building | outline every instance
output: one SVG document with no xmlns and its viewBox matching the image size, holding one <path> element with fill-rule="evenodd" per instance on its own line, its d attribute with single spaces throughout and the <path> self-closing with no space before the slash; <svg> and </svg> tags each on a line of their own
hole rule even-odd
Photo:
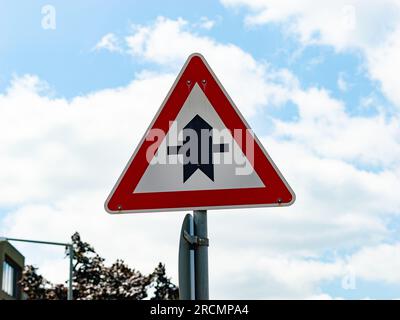
<svg viewBox="0 0 400 320">
<path fill-rule="evenodd" d="M 18 283 L 22 275 L 22 271 L 24 267 L 24 262 L 25 258 L 18 250 L 7 241 L 0 241 L 0 300 L 18 300 L 22 299 L 22 291 L 20 286 Z"/>
</svg>

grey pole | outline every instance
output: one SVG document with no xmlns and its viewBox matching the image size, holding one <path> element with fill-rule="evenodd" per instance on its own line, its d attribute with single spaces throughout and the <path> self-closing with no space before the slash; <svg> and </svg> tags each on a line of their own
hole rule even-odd
<svg viewBox="0 0 400 320">
<path fill-rule="evenodd" d="M 69 246 L 69 258 L 70 262 L 69 269 L 69 279 L 68 290 L 68 294 L 67 299 L 69 300 L 73 300 L 73 261 L 74 255 L 73 246 L 71 243 Z"/>
<path fill-rule="evenodd" d="M 179 283 L 179 298 L 182 300 L 195 300 L 195 295 L 194 256 L 194 233 L 193 218 L 191 214 L 187 214 L 184 219 L 181 230 L 179 245 L 179 261 L 178 265 Z"/>
<path fill-rule="evenodd" d="M 209 300 L 208 263 L 208 249 L 207 226 L 207 210 L 194 210 L 194 233 L 198 238 L 201 243 L 196 247 L 195 254 L 195 294 L 196 300 Z"/>
</svg>

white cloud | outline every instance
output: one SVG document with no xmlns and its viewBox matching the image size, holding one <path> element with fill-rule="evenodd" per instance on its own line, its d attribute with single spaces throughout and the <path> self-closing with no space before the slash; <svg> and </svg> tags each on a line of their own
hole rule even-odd
<svg viewBox="0 0 400 320">
<path fill-rule="evenodd" d="M 123 50 L 119 42 L 120 42 L 118 38 L 115 34 L 111 33 L 108 33 L 101 38 L 99 42 L 95 45 L 94 50 L 100 50 L 104 49 L 109 51 L 112 52 L 117 52 L 121 53 Z"/>
<path fill-rule="evenodd" d="M 297 85 L 297 81 L 288 70 L 275 70 L 269 65 L 256 61 L 252 56 L 233 44 L 221 44 L 210 38 L 190 32 L 189 23 L 182 19 L 172 20 L 162 17 L 158 17 L 154 24 L 146 26 L 135 26 L 133 35 L 126 37 L 127 44 L 133 56 L 155 63 L 163 67 L 171 67 L 181 66 L 189 55 L 194 52 L 200 52 L 205 55 L 207 59 L 233 99 L 240 107 L 245 116 L 252 116 L 262 106 L 270 104 L 280 104 L 285 98 L 288 89 Z"/>
<path fill-rule="evenodd" d="M 327 91 L 323 89 L 311 88 L 305 91 L 301 90 L 294 91 L 289 99 L 298 106 L 299 116 L 299 121 L 293 122 L 276 121 L 276 135 L 283 137 L 288 137 L 299 142 L 320 156 L 337 159 L 369 166 L 386 167 L 398 166 L 400 159 L 400 130 L 398 117 L 389 118 L 382 114 L 368 117 L 350 116 L 346 113 L 344 103 L 330 97 Z"/>
<path fill-rule="evenodd" d="M 125 38 L 133 56 L 158 65 L 160 73 L 142 72 L 135 75 L 135 79 L 124 87 L 103 90 L 68 100 L 46 96 L 46 86 L 35 76 L 16 78 L 5 93 L 0 95 L 0 126 L 5 134 L 0 135 L 0 177 L 0 204 L 8 214 L 0 225 L 0 233 L 19 237 L 65 241 L 76 229 L 110 262 L 117 258 L 123 258 L 141 271 L 150 272 L 159 260 L 167 263 L 168 272 L 177 279 L 177 247 L 180 224 L 185 213 L 169 213 L 111 216 L 104 212 L 103 202 L 171 85 L 177 70 L 190 52 L 202 51 L 240 109 L 248 117 L 290 101 L 296 105 L 300 117 L 294 122 L 273 121 L 270 135 L 262 138 L 263 143 L 296 192 L 297 201 L 294 207 L 210 212 L 209 216 L 211 297 L 264 298 L 271 297 L 330 298 L 318 288 L 322 280 L 339 281 L 348 263 L 339 258 L 331 263 L 317 261 L 324 252 L 365 246 L 376 247 L 390 234 L 384 216 L 400 212 L 397 192 L 399 185 L 398 125 L 392 120 L 386 120 L 382 115 L 368 118 L 348 116 L 343 102 L 335 100 L 322 88 L 302 89 L 297 80 L 287 69 L 275 69 L 234 45 L 220 43 L 211 38 L 198 35 L 188 29 L 188 23 L 181 19 L 158 18 L 153 25 L 136 26 L 132 35 Z M 47 271 L 55 258 L 56 252 L 45 258 L 41 248 L 25 251 L 31 263 L 40 257 L 40 265 Z M 353 164 L 377 164 L 384 168 L 378 172 L 367 172 Z M 353 263 L 359 272 L 368 276 L 368 271 L 359 271 L 362 259 L 355 256 Z M 51 273 L 53 279 L 61 279 L 65 273 L 61 268 L 59 274 Z"/>
<path fill-rule="evenodd" d="M 255 24 L 274 23 L 285 23 L 283 27 L 289 32 L 296 34 L 303 43 L 316 43 L 333 45 L 339 50 L 351 47 L 367 46 L 379 43 L 381 36 L 386 34 L 396 23 L 400 13 L 398 0 L 374 0 L 366 2 L 361 0 L 346 0 L 317 2 L 310 0 L 303 0 L 294 2 L 289 0 L 222 0 L 221 2 L 228 7 L 246 7 L 250 10 L 246 19 L 247 23 Z M 381 17 L 385 17 L 384 22 Z"/>
<path fill-rule="evenodd" d="M 210 19 L 206 17 L 201 17 L 200 20 L 199 24 L 198 22 L 199 27 L 203 28 L 204 29 L 208 30 L 212 29 L 215 25 L 216 22 L 215 21 Z"/>
<path fill-rule="evenodd" d="M 307 260 L 296 257 L 290 257 L 280 254 L 262 254 L 248 247 L 247 250 L 238 250 L 234 256 L 231 252 L 222 252 L 214 258 L 219 262 L 214 266 L 216 275 L 211 283 L 211 290 L 215 292 L 216 296 L 223 296 L 229 299 L 247 299 L 255 295 L 258 299 L 313 299 L 327 297 L 319 292 L 318 286 L 321 281 L 333 281 L 337 278 L 340 279 L 344 274 L 344 265 L 342 261 L 337 261 L 329 263 L 310 259 Z M 251 264 L 246 262 L 251 260 Z"/>
<path fill-rule="evenodd" d="M 245 299 L 255 293 L 260 298 L 287 299 L 341 299 L 341 297 L 333 296 L 323 292 L 319 288 L 321 283 L 332 283 L 336 287 L 341 289 L 344 295 L 346 290 L 351 290 L 360 296 L 364 295 L 359 287 L 360 283 L 377 283 L 382 282 L 398 285 L 400 281 L 398 272 L 400 260 L 400 245 L 396 243 L 391 245 L 387 244 L 366 247 L 346 257 L 337 257 L 328 261 L 322 261 L 310 258 L 304 259 L 294 256 L 289 256 L 281 254 L 265 254 L 260 256 L 259 252 L 249 249 L 237 252 L 240 259 L 233 259 L 231 253 L 222 253 L 217 259 L 222 262 L 217 265 L 217 273 L 219 277 L 214 279 L 217 285 L 210 287 L 219 293 L 222 287 L 227 289 L 224 295 L 228 298 L 236 298 Z M 249 260 L 254 263 L 250 266 L 245 262 Z M 226 271 L 226 266 L 231 264 L 235 267 L 230 267 Z M 244 268 L 247 272 L 242 272 Z M 241 288 L 239 293 L 237 288 Z"/>
<path fill-rule="evenodd" d="M 97 185 L 101 185 L 111 177 L 115 177 L 119 169 L 127 160 L 135 142 L 139 140 L 163 98 L 174 78 L 169 74 L 158 75 L 149 73 L 141 75 L 126 87 L 100 91 L 89 95 L 75 98 L 70 101 L 40 95 L 41 82 L 35 77 L 29 76 L 13 81 L 12 85 L 4 95 L 0 95 L 0 107 L 2 115 L 0 123 L 3 132 L 8 133 L 0 136 L 1 146 L 0 188 L 3 195 L 0 200 L 0 204 L 13 206 L 33 201 L 48 201 L 61 199 L 72 192 L 93 188 Z M 159 90 L 152 90 L 155 85 Z M 128 116 L 131 121 L 124 121 Z M 101 171 L 102 175 L 97 174 Z"/>
<path fill-rule="evenodd" d="M 368 1 L 356 0 L 322 1 L 317 2 L 310 0 L 293 1 L 287 0 L 222 0 L 222 3 L 228 7 L 246 7 L 249 11 L 246 20 L 249 24 L 279 23 L 286 32 L 295 35 L 304 45 L 316 44 L 329 45 L 340 51 L 349 50 L 357 50 L 362 52 L 366 61 L 366 67 L 371 78 L 381 83 L 383 93 L 396 105 L 400 107 L 400 90 L 399 83 L 396 79 L 399 68 L 400 44 L 400 0 L 374 0 Z"/>
<path fill-rule="evenodd" d="M 399 22 L 397 29 L 390 34 L 383 43 L 381 46 L 371 46 L 367 51 L 368 69 L 372 78 L 380 81 L 383 93 L 393 102 L 400 106 L 400 87 L 398 79 L 400 68 L 400 62 L 398 57 L 400 56 L 400 24 Z"/>
<path fill-rule="evenodd" d="M 400 275 L 398 271 L 400 268 L 400 246 L 399 242 L 394 244 L 383 244 L 376 246 L 363 248 L 349 259 L 349 264 L 354 270 L 357 277 L 372 281 L 382 281 L 393 284 L 398 284 L 400 281 Z"/>
</svg>

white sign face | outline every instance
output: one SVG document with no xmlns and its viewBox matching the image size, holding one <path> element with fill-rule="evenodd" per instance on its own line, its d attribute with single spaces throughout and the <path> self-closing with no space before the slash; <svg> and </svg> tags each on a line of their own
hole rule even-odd
<svg viewBox="0 0 400 320">
<path fill-rule="evenodd" d="M 264 187 L 263 183 L 244 154 L 234 139 L 231 133 L 225 126 L 199 85 L 195 84 L 177 117 L 158 149 L 158 150 L 135 189 L 134 193 L 199 190 L 250 188 Z M 205 121 L 212 129 L 212 145 L 225 145 L 227 150 L 223 152 L 212 152 L 212 157 L 213 177 L 211 178 L 201 170 L 195 170 L 185 182 L 184 177 L 184 157 L 182 153 L 172 154 L 168 154 L 168 146 L 183 146 L 184 138 L 183 133 L 185 128 L 194 117 L 199 117 Z"/>
</svg>

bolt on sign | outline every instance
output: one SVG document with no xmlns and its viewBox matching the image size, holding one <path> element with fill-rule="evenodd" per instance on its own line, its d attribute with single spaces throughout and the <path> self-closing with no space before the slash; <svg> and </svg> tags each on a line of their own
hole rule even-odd
<svg viewBox="0 0 400 320">
<path fill-rule="evenodd" d="M 202 210 L 224 208 L 278 206 L 291 205 L 295 200 L 294 193 L 221 84 L 202 55 L 196 53 L 189 56 L 171 89 L 105 203 L 105 209 L 110 213 L 125 213 L 188 210 Z"/>
</svg>

